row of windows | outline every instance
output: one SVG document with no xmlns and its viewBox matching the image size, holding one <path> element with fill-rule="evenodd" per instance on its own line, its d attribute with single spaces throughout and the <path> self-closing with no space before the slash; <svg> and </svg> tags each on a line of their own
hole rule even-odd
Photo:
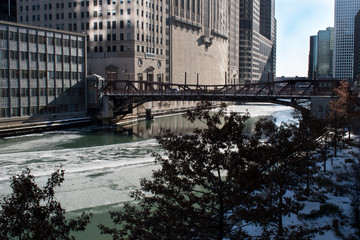
<svg viewBox="0 0 360 240">
<path fill-rule="evenodd" d="M 10 77 L 11 79 L 15 78 L 28 79 L 28 78 L 33 79 L 44 79 L 47 77 L 50 79 L 71 79 L 75 80 L 82 79 L 82 73 L 80 72 L 53 71 L 35 70 L 30 70 L 4 69 L 0 69 L 0 79 L 7 79 Z"/>
<path fill-rule="evenodd" d="M 10 50 L 9 52 L 6 50 L 0 50 L 0 59 L 23 60 L 37 61 L 48 62 L 67 63 L 80 64 L 84 63 L 84 59 L 83 57 L 71 56 L 67 55 L 49 54 L 32 52 L 28 52 L 16 51 Z"/>
<path fill-rule="evenodd" d="M 118 52 L 123 52 L 128 51 L 126 52 L 132 51 L 132 46 L 130 45 L 120 45 L 118 49 L 117 46 L 113 45 L 114 46 L 106 46 L 106 52 L 115 52 L 120 51 Z M 150 53 L 155 53 L 158 55 L 163 55 L 163 49 L 149 47 L 141 46 L 137 45 L 137 52 Z M 94 52 L 104 52 L 105 47 L 101 46 L 94 46 Z"/>
<path fill-rule="evenodd" d="M 200 0 L 192 0 L 191 6 L 191 10 L 194 14 L 196 10 L 197 9 L 197 14 L 200 14 L 200 10 L 201 6 Z M 180 7 L 181 9 L 185 9 L 185 0 L 175 0 L 175 7 Z M 190 0 L 186 0 L 186 10 L 189 11 L 190 11 Z M 196 4 L 195 6 L 195 2 L 197 2 Z M 197 5 L 197 8 L 196 7 Z"/>
<path fill-rule="evenodd" d="M 64 94 L 69 95 L 79 95 L 81 89 L 77 88 L 65 88 L 61 87 L 53 88 L 39 88 L 35 87 L 37 88 L 12 88 L 11 87 L 10 92 L 8 88 L 0 88 L 0 98 L 3 97 L 24 97 L 51 96 L 60 96 Z"/>
<path fill-rule="evenodd" d="M 51 3 L 47 4 L 44 4 L 43 6 L 43 10 L 52 10 L 53 5 Z M 77 6 L 77 2 L 68 2 L 68 8 L 76 8 Z M 82 1 L 80 4 L 81 7 L 88 7 L 90 4 L 90 2 L 88 1 Z M 63 8 L 65 7 L 65 4 L 63 3 L 56 3 L 55 5 L 56 9 Z M 33 11 L 40 10 L 41 10 L 41 8 L 39 4 L 37 5 L 33 5 L 31 6 Z M 95 5 L 93 6 L 102 5 L 102 0 L 94 0 L 93 4 Z M 117 1 L 113 0 L 107 0 L 107 3 L 108 5 L 117 3 Z M 29 5 L 26 5 L 25 8 L 26 11 L 29 11 Z M 119 0 L 120 4 L 124 4 L 124 0 Z M 23 11 L 23 6 L 20 6 L 20 11 Z M 131 0 L 125 0 L 128 2 L 126 3 L 131 3 Z"/>
<path fill-rule="evenodd" d="M 163 44 L 163 40 L 161 37 L 160 40 L 159 42 L 159 37 L 155 37 L 157 38 L 147 35 L 141 34 L 141 40 L 140 38 L 140 34 L 138 34 L 137 33 L 136 40 L 141 41 L 151 42 L 155 42 L 157 44 Z M 117 41 L 117 34 L 107 34 L 107 36 L 106 40 L 109 41 Z M 94 35 L 93 37 L 93 41 L 104 41 L 103 34 L 98 34 L 100 35 Z M 131 33 L 127 33 L 126 36 L 126 40 L 132 40 L 132 35 Z M 124 33 L 120 33 L 120 37 L 119 40 L 124 40 L 125 35 Z M 88 39 L 89 41 L 89 38 Z"/>
<path fill-rule="evenodd" d="M 103 29 L 103 22 L 94 22 L 93 26 L 94 30 L 101 29 Z M 111 21 L 113 22 L 107 21 L 107 29 L 116 29 L 116 21 Z M 127 28 L 131 28 L 131 21 L 129 20 L 126 21 L 126 26 Z M 122 29 L 124 28 L 124 21 L 122 20 L 118 23 L 120 23 L 119 28 Z"/>
<path fill-rule="evenodd" d="M 44 44 L 60 46 L 76 48 L 82 48 L 84 47 L 84 43 L 83 41 L 79 41 L 67 39 L 57 38 L 47 36 L 37 35 L 25 33 L 9 32 L 2 30 L 0 30 L 0 40 L 6 40 L 17 41 L 33 43 Z"/>
</svg>

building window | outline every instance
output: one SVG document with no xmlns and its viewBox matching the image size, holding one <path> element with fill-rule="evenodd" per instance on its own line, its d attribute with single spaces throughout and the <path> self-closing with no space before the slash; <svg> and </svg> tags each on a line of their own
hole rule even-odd
<svg viewBox="0 0 360 240">
<path fill-rule="evenodd" d="M 99 22 L 99 29 L 103 29 L 103 23 L 101 22 Z"/>
<path fill-rule="evenodd" d="M 97 30 L 98 26 L 97 28 L 97 22 L 94 22 L 93 28 L 95 29 L 93 30 Z"/>
<path fill-rule="evenodd" d="M 116 21 L 112 21 L 112 29 L 116 29 Z"/>
</svg>

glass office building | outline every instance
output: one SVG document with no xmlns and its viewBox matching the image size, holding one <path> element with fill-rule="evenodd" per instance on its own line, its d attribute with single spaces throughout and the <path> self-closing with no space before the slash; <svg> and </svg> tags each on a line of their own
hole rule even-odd
<svg viewBox="0 0 360 240">
<path fill-rule="evenodd" d="M 352 80 L 353 76 L 353 69 L 354 35 L 354 20 L 356 15 L 360 8 L 360 0 L 335 0 L 335 35 L 334 58 L 334 77 L 340 79 Z"/>
<path fill-rule="evenodd" d="M 317 53 L 317 76 L 320 78 L 328 77 L 332 77 L 333 71 L 333 58 L 334 36 L 334 28 L 330 27 L 325 30 L 320 30 L 318 33 L 317 38 L 318 42 L 317 47 L 318 48 Z"/>
<path fill-rule="evenodd" d="M 315 79 L 316 75 L 317 63 L 317 43 L 318 45 L 317 35 L 313 35 L 315 36 L 310 36 L 310 44 L 309 59 L 308 74 L 308 78 L 311 79 Z"/>
</svg>

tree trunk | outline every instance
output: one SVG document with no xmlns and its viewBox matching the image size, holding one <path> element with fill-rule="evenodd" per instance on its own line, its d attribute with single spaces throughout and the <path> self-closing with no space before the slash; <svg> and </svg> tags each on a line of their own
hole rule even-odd
<svg viewBox="0 0 360 240">
<path fill-rule="evenodd" d="M 278 215 L 278 237 L 284 236 L 283 235 L 283 229 L 282 212 L 283 212 L 282 207 L 283 209 L 282 196 L 283 198 L 282 190 L 280 190 L 279 197 L 279 201 L 278 205 L 279 203 L 278 210 L 279 208 Z"/>
<path fill-rule="evenodd" d="M 218 235 L 217 239 L 220 240 L 222 240 L 224 236 L 224 206 L 222 189 L 223 182 L 222 184 L 220 169 L 218 168 L 217 167 L 219 187 L 218 194 L 219 207 L 218 216 L 219 221 L 218 224 Z"/>
</svg>

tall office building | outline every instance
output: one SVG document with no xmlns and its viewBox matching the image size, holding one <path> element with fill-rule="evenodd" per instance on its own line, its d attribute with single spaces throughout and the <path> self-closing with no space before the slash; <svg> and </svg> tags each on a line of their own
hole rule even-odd
<svg viewBox="0 0 360 240">
<path fill-rule="evenodd" d="M 228 49 L 229 57 L 229 73 L 228 84 L 238 84 L 239 82 L 239 40 L 240 22 L 239 18 L 240 2 L 237 0 L 230 0 L 228 4 L 229 10 L 228 9 L 229 15 L 229 51 Z"/>
<path fill-rule="evenodd" d="M 36 1 L 24 1 L 18 2 L 18 21 L 22 23 L 83 33 L 87 34 L 88 48 L 88 73 L 94 73 L 103 76 L 107 79 L 123 79 L 155 81 L 163 81 L 165 69 L 165 24 L 166 20 L 165 11 L 165 0 L 75 0 L 67 1 L 40 0 Z"/>
<path fill-rule="evenodd" d="M 315 79 L 316 76 L 315 76 L 317 68 L 317 44 L 318 42 L 317 37 L 319 36 L 315 35 L 314 36 L 310 36 L 310 44 L 309 57 L 308 64 L 309 62 L 308 71 L 308 78 L 311 79 Z"/>
<path fill-rule="evenodd" d="M 353 77 L 353 59 L 354 43 L 353 45 L 354 37 L 354 19 L 356 15 L 360 8 L 360 0 L 335 0 L 335 35 L 334 58 L 334 77 L 340 79 L 344 79 L 351 80 Z"/>
<path fill-rule="evenodd" d="M 353 77 L 355 83 L 360 84 L 360 10 L 355 17 L 354 34 L 354 58 Z"/>
<path fill-rule="evenodd" d="M 325 30 L 321 30 L 318 32 L 317 39 L 318 42 L 317 47 L 318 48 L 317 53 L 317 76 L 320 78 L 328 77 L 332 77 L 333 73 L 333 59 L 334 37 L 334 28 L 330 27 Z"/>
<path fill-rule="evenodd" d="M 239 70 L 240 74 L 240 80 L 246 83 L 251 83 L 261 81 L 266 81 L 271 77 L 275 75 L 276 67 L 275 69 L 276 57 L 276 30 L 275 7 L 275 0 L 240 0 L 240 41 L 239 45 L 240 51 L 240 66 Z"/>
</svg>

